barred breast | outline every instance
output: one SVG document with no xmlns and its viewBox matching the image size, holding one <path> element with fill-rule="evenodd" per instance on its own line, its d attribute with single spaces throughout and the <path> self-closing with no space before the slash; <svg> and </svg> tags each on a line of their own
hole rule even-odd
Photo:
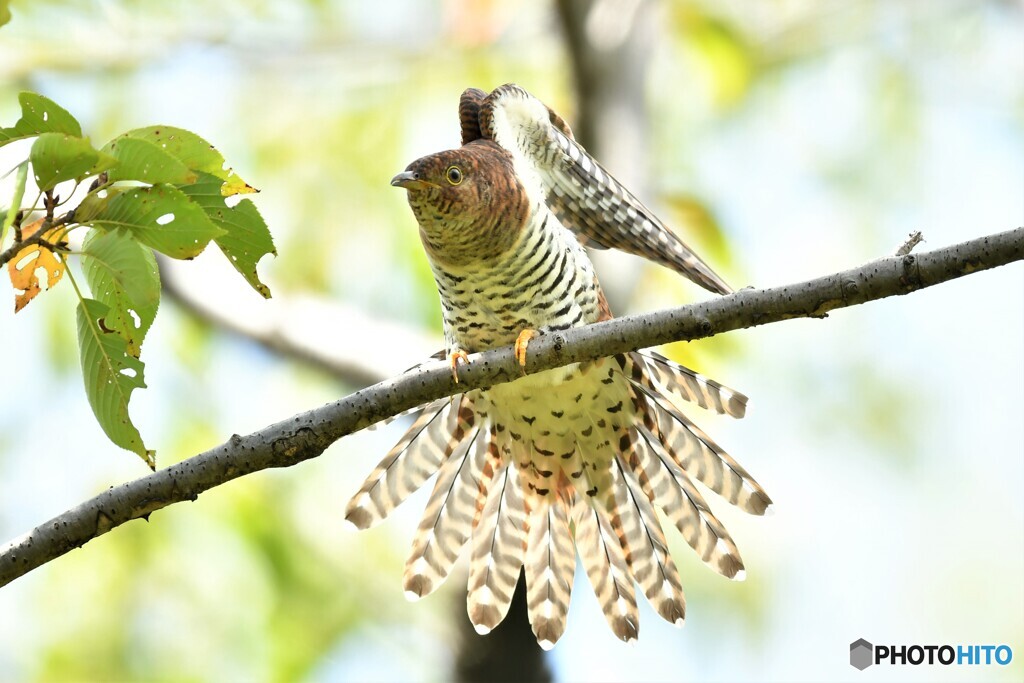
<svg viewBox="0 0 1024 683">
<path fill-rule="evenodd" d="M 598 284 L 590 260 L 576 239 L 541 202 L 534 205 L 524 229 L 512 248 L 497 257 L 458 267 L 431 262 L 441 301 L 446 340 L 450 351 L 456 349 L 474 352 L 511 344 L 522 330 L 529 328 L 544 332 L 559 330 L 594 322 L 600 317 Z"/>
</svg>

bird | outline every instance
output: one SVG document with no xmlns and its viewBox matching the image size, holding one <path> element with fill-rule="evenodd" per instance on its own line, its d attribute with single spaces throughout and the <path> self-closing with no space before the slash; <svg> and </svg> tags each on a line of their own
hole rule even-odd
<svg viewBox="0 0 1024 683">
<path fill-rule="evenodd" d="M 404 568 L 404 590 L 411 600 L 428 595 L 445 580 L 462 552 L 469 552 L 467 613 L 478 634 L 486 634 L 505 618 L 519 575 L 525 575 L 529 620 L 539 645 L 550 650 L 564 633 L 578 558 L 614 635 L 626 643 L 639 637 L 637 587 L 664 620 L 681 627 L 685 618 L 685 596 L 657 511 L 661 512 L 706 564 L 725 577 L 742 581 L 746 571 L 735 542 L 707 504 L 695 481 L 750 514 L 764 515 L 773 503 L 760 484 L 681 410 L 682 402 L 741 419 L 748 397 L 648 349 L 522 376 L 510 382 L 433 401 L 417 409 L 410 427 L 346 505 L 345 519 L 361 530 L 375 525 L 433 476 L 437 476 Z M 575 141 L 571 129 L 560 116 L 520 86 L 509 83 L 488 93 L 471 87 L 459 99 L 461 147 L 421 157 L 392 179 L 391 185 L 405 189 L 439 293 L 447 356 L 455 379 L 468 354 L 514 344 L 518 361 L 525 366 L 530 340 L 540 335 L 613 318 L 585 247 L 623 250 L 671 269 L 713 293 L 728 294 L 731 287 Z"/>
</svg>

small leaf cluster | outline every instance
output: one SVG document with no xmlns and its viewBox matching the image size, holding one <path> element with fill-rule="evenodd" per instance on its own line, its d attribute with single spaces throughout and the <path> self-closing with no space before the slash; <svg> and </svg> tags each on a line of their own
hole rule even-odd
<svg viewBox="0 0 1024 683">
<path fill-rule="evenodd" d="M 100 425 L 114 444 L 136 453 L 155 469 L 155 452 L 147 448 L 129 415 L 128 406 L 133 390 L 145 387 L 141 348 L 159 307 L 161 288 L 155 251 L 175 259 L 192 259 L 213 241 L 243 278 L 262 296 L 270 298 L 270 291 L 257 274 L 257 264 L 265 254 L 276 254 L 270 232 L 253 203 L 247 197 L 229 206 L 226 198 L 257 191 L 226 167 L 223 156 L 203 138 L 186 130 L 168 126 L 154 126 L 127 131 L 97 149 L 83 134 L 79 122 L 56 102 L 38 94 L 20 93 L 21 117 L 12 127 L 0 127 L 0 147 L 19 140 L 33 139 L 28 158 L 15 167 L 15 191 L 7 211 L 0 210 L 0 249 L 0 267 L 6 264 L 15 293 L 15 312 L 20 311 L 42 291 L 58 285 L 66 273 L 77 295 L 77 325 L 80 356 L 87 397 Z M 37 188 L 34 202 L 23 205 L 30 172 Z M 67 268 L 68 257 L 79 257 L 82 283 Z M 75 206 L 59 213 L 82 186 L 89 189 Z M 65 189 L 69 199 L 62 203 L 56 191 Z"/>
</svg>

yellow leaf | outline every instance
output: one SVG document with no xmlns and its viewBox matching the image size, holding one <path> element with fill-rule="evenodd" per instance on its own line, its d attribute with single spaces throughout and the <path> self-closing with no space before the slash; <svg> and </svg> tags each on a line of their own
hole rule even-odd
<svg viewBox="0 0 1024 683">
<path fill-rule="evenodd" d="M 42 291 L 40 286 L 39 269 L 45 270 L 48 291 L 61 280 L 65 270 L 65 264 L 61 256 L 43 245 L 33 244 L 19 251 L 15 257 L 8 262 L 8 270 L 13 287 L 17 292 L 15 300 L 15 313 L 23 308 Z M 64 226 L 58 226 L 44 234 L 44 239 L 53 244 L 59 243 Z M 23 238 L 27 239 L 40 229 L 43 223 L 43 218 L 30 224 L 23 229 Z"/>
<path fill-rule="evenodd" d="M 247 183 L 234 173 L 229 170 L 229 175 L 221 187 L 221 196 L 228 197 L 240 194 L 258 193 L 260 191 Z"/>
</svg>

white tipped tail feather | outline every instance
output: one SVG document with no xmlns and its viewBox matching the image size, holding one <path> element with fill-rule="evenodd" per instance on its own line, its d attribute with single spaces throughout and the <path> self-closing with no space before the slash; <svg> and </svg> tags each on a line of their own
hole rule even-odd
<svg viewBox="0 0 1024 683">
<path fill-rule="evenodd" d="M 478 390 L 424 406 L 407 432 L 348 503 L 346 518 L 362 529 L 376 523 L 436 472 L 438 476 L 416 535 L 405 573 L 406 594 L 413 600 L 430 593 L 444 580 L 465 545 L 470 546 L 467 610 L 477 633 L 488 633 L 505 618 L 520 572 L 525 571 L 530 622 L 541 646 L 553 647 L 565 630 L 577 553 L 614 635 L 627 642 L 637 639 L 639 626 L 635 584 L 663 619 L 680 627 L 685 621 L 685 596 L 655 509 L 660 509 L 704 562 L 726 577 L 742 581 L 746 574 L 737 547 L 695 486 L 693 477 L 748 513 L 764 514 L 771 501 L 749 474 L 679 410 L 670 398 L 686 400 L 716 412 L 742 417 L 747 398 L 650 351 L 623 355 L 579 367 L 572 374 L 557 369 L 557 382 L 541 373 L 522 385 L 526 393 L 547 380 L 558 388 L 542 400 L 525 397 L 531 413 L 511 417 L 501 410 L 492 392 Z M 598 395 L 585 398 L 576 386 L 591 386 L 595 376 L 602 378 Z M 608 393 L 628 398 L 601 410 Z M 615 439 L 595 437 L 615 433 Z"/>
</svg>

